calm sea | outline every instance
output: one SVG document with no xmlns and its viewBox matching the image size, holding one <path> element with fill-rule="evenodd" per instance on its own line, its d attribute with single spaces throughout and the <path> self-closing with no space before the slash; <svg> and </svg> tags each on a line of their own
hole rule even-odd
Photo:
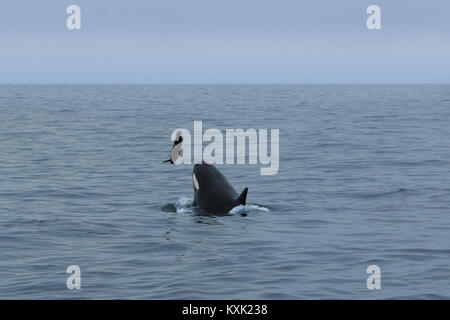
<svg viewBox="0 0 450 320">
<path fill-rule="evenodd" d="M 450 85 L 160 85 L 87 86 L 0 86 L 0 298 L 48 299 L 52 298 L 221 299 L 450 298 Z M 238 192 L 248 186 L 248 201 L 260 205 L 245 216 L 234 214 L 219 217 L 202 215 L 190 208 L 192 193 L 192 165 L 173 166 L 161 163 L 169 156 L 171 131 L 181 127 L 193 131 L 194 120 L 203 120 L 203 129 L 252 128 L 280 128 L 280 170 L 275 176 L 261 176 L 259 165 L 218 166 Z M 68 290 L 66 268 L 72 264 L 81 267 L 81 290 Z M 378 265 L 381 270 L 381 290 L 369 290 L 366 285 L 368 265 Z"/>
</svg>

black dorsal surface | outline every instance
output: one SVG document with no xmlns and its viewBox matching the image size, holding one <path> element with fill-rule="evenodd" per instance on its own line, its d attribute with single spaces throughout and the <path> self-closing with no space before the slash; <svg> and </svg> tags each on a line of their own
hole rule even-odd
<svg viewBox="0 0 450 320">
<path fill-rule="evenodd" d="M 208 213 L 215 214 L 226 214 L 234 207 L 238 205 L 245 205 L 248 188 L 245 188 L 241 195 L 238 194 L 225 177 L 217 168 L 212 165 L 203 163 L 194 165 L 193 174 L 194 196 L 194 204 L 199 206 L 200 208 Z"/>
</svg>

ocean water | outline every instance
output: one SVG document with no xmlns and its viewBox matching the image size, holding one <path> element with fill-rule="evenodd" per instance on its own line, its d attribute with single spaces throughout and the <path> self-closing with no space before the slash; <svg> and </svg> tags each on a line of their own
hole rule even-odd
<svg viewBox="0 0 450 320">
<path fill-rule="evenodd" d="M 0 86 L 0 298 L 53 299 L 320 299 L 353 298 L 357 299 L 450 298 L 450 85 L 215 85 L 87 86 Z M 239 208 L 224 216 L 209 216 L 192 209 L 192 166 L 163 164 L 170 152 L 172 130 L 182 127 L 193 131 L 194 120 L 203 120 L 203 129 L 254 128 L 280 128 L 280 167 L 277 175 L 261 176 L 259 165 L 222 165 L 218 167 L 239 192 L 245 187 L 249 188 L 248 201 L 257 205 L 241 214 Z M 381 270 L 381 290 L 369 290 L 366 285 L 368 265 L 378 265 Z M 66 268 L 77 264 L 81 269 L 81 290 L 68 290 Z"/>
</svg>

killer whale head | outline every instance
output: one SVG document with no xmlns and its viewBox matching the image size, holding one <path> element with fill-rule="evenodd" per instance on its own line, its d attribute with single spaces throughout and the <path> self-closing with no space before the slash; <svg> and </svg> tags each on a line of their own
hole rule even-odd
<svg viewBox="0 0 450 320">
<path fill-rule="evenodd" d="M 210 214 L 226 214 L 233 208 L 239 205 L 245 205 L 247 196 L 248 188 L 245 188 L 240 195 L 236 191 L 221 172 L 213 165 L 204 162 L 201 164 L 196 164 L 193 169 L 193 176 L 192 174 L 194 193 L 194 204 L 204 211 Z"/>
</svg>

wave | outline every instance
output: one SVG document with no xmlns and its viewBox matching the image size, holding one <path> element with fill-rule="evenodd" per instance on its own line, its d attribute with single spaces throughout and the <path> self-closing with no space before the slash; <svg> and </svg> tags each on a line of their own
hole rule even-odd
<svg viewBox="0 0 450 320">
<path fill-rule="evenodd" d="M 381 192 L 383 191 L 371 193 L 369 193 L 355 194 L 356 197 L 369 199 L 396 195 L 397 194 L 403 194 L 408 193 L 413 191 L 412 189 L 400 188 L 388 191 Z"/>
</svg>

